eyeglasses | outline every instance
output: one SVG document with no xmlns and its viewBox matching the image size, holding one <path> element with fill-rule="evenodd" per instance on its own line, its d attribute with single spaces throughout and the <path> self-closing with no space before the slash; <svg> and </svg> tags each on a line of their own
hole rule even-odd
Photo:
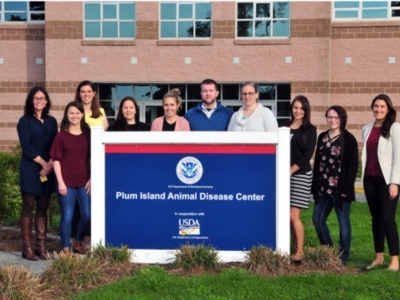
<svg viewBox="0 0 400 300">
<path fill-rule="evenodd" d="M 36 101 L 47 101 L 46 97 L 34 97 L 33 100 Z"/>
<path fill-rule="evenodd" d="M 327 116 L 326 118 L 329 120 L 336 120 L 336 121 L 340 119 L 338 116 Z"/>
<path fill-rule="evenodd" d="M 240 94 L 243 96 L 241 97 L 252 96 L 256 93 L 254 92 L 249 92 L 248 93 L 244 93 Z"/>
</svg>

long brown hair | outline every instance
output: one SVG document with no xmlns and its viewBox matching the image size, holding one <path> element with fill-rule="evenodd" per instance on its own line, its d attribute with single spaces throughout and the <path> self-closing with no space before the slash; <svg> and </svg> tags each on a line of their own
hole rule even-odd
<svg viewBox="0 0 400 300">
<path fill-rule="evenodd" d="M 88 124 L 86 122 L 84 116 L 84 109 L 81 103 L 74 101 L 68 103 L 64 111 L 63 119 L 62 119 L 60 127 L 60 131 L 64 131 L 69 132 L 70 123 L 68 119 L 68 111 L 70 107 L 74 107 L 78 109 L 83 115 L 83 116 L 80 122 L 80 128 L 83 133 L 85 133 L 90 132 L 90 128 Z"/>
<path fill-rule="evenodd" d="M 98 118 L 103 115 L 100 111 L 100 106 L 99 101 L 97 97 L 96 86 L 95 84 L 88 80 L 85 80 L 80 82 L 76 90 L 75 97 L 75 101 L 81 103 L 82 103 L 82 99 L 80 97 L 80 89 L 84 86 L 90 86 L 93 91 L 94 92 L 95 92 L 93 99 L 92 98 L 91 109 L 92 113 L 91 118 L 97 119 Z"/>
<path fill-rule="evenodd" d="M 397 115 L 397 113 L 395 109 L 389 96 L 385 94 L 378 94 L 372 101 L 371 105 L 371 109 L 373 109 L 374 105 L 377 100 L 383 100 L 386 104 L 388 108 L 388 112 L 382 125 L 381 132 L 381 136 L 385 138 L 389 138 L 390 136 L 390 131 L 392 124 L 396 121 Z"/>
<path fill-rule="evenodd" d="M 307 143 L 306 142 L 306 135 L 308 128 L 312 126 L 310 119 L 310 115 L 311 111 L 310 110 L 310 106 L 308 98 L 302 95 L 297 95 L 293 100 L 291 103 L 290 107 L 290 111 L 291 119 L 289 123 L 289 127 L 292 124 L 295 119 L 293 113 L 293 107 L 295 102 L 297 101 L 301 103 L 304 114 L 303 121 L 301 127 L 303 144 Z"/>
</svg>

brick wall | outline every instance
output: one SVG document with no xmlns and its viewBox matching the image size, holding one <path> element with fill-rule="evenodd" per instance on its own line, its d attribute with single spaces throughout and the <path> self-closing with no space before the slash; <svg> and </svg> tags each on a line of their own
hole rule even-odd
<svg viewBox="0 0 400 300">
<path fill-rule="evenodd" d="M 4 41 L 13 40 L 15 41 L 20 40 L 45 40 L 45 32 L 44 25 L 29 26 L 25 25 L 16 26 L 16 25 L 9 26 L 5 25 L 0 25 L 0 41 Z"/>
</svg>

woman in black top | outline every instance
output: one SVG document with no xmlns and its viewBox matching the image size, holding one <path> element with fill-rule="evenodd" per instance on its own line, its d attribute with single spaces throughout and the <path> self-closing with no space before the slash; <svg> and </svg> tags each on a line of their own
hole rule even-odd
<svg viewBox="0 0 400 300">
<path fill-rule="evenodd" d="M 137 103 L 133 97 L 128 96 L 124 98 L 120 103 L 116 119 L 108 128 L 107 131 L 150 131 L 150 127 L 149 125 L 139 121 L 139 111 Z"/>
<path fill-rule="evenodd" d="M 341 253 L 341 260 L 343 264 L 347 264 L 350 252 L 351 234 L 350 214 L 351 202 L 355 200 L 354 182 L 357 174 L 358 164 L 358 145 L 354 136 L 346 130 L 347 118 L 347 113 L 343 107 L 335 105 L 328 108 L 325 114 L 329 130 L 321 133 L 318 138 L 314 167 L 312 191 L 315 202 L 313 217 L 313 222 L 320 241 L 321 245 L 333 246 L 329 229 L 326 222 L 330 213 L 334 208 L 336 213 L 340 231 L 339 245 Z"/>
<path fill-rule="evenodd" d="M 291 163 L 290 174 L 291 178 L 290 185 L 290 210 L 291 232 L 295 252 L 291 257 L 292 260 L 300 262 L 303 257 L 304 235 L 304 228 L 300 218 L 301 209 L 307 209 L 309 205 L 312 180 L 312 174 L 310 162 L 314 151 L 316 140 L 316 127 L 311 124 L 310 119 L 310 107 L 308 99 L 304 96 L 298 94 L 291 103 L 291 119 L 286 125 L 291 130 Z"/>
</svg>

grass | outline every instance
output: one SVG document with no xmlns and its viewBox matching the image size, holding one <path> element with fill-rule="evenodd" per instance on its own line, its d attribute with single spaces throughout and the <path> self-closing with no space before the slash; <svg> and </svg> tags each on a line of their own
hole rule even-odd
<svg viewBox="0 0 400 300">
<path fill-rule="evenodd" d="M 326 266 L 321 265 L 320 271 L 309 274 L 293 274 L 270 277 L 252 275 L 249 270 L 234 267 L 222 269 L 218 274 L 207 274 L 196 276 L 188 276 L 172 275 L 159 266 L 148 266 L 136 272 L 133 276 L 127 277 L 120 281 L 102 287 L 85 294 L 81 294 L 71 299 L 186 299 L 308 299 L 354 299 L 358 300 L 381 299 L 400 299 L 400 290 L 398 286 L 400 272 L 388 272 L 384 266 L 367 272 L 362 269 L 374 259 L 374 253 L 371 229 L 371 217 L 366 203 L 353 203 L 351 213 L 351 217 L 353 234 L 351 252 L 346 274 L 340 273 L 328 273 L 324 272 Z M 322 255 L 326 255 L 326 251 L 322 253 L 311 249 L 319 244 L 312 222 L 313 203 L 309 210 L 302 211 L 302 218 L 305 229 L 305 236 L 308 255 L 318 261 L 324 261 Z M 339 236 L 336 216 L 333 211 L 328 221 L 333 241 L 337 243 Z M 275 259 L 281 259 L 261 249 L 257 249 L 251 258 L 256 261 L 261 257 L 270 256 Z M 384 261 L 389 262 L 390 258 L 387 253 Z M 399 213 L 397 213 L 397 222 L 400 222 Z"/>
<path fill-rule="evenodd" d="M 155 271 L 153 267 L 144 269 L 135 276 L 126 278 L 116 283 L 105 286 L 86 294 L 77 296 L 73 298 L 82 300 L 89 299 L 182 299 L 287 299 L 396 299 L 400 298 L 400 291 L 398 287 L 398 274 L 384 270 L 354 275 L 313 274 L 293 276 L 265 277 L 250 275 L 243 269 L 225 269 L 216 275 L 207 275 L 188 277 L 173 275 L 168 275 L 166 271 L 161 269 Z"/>
</svg>

